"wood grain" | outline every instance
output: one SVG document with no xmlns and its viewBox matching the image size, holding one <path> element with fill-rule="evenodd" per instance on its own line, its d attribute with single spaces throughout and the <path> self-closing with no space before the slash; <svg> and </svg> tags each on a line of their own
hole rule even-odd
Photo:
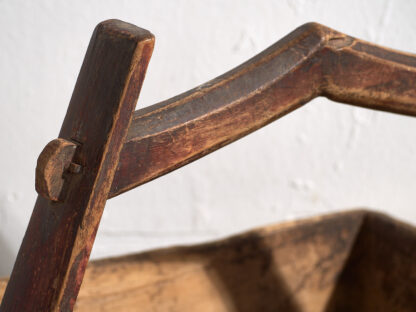
<svg viewBox="0 0 416 312">
<path fill-rule="evenodd" d="M 174 312 L 251 312 L 255 311 L 316 312 L 367 312 L 371 311 L 390 312 L 394 311 L 409 312 L 416 310 L 416 292 L 416 252 L 413 247 L 416 243 L 416 229 L 383 215 L 366 211 L 352 211 L 261 228 L 226 239 L 206 244 L 187 247 L 177 247 L 91 262 L 88 266 L 75 308 L 79 312 L 111 311 Z M 0 298 L 8 280 L 0 280 Z"/>
<path fill-rule="evenodd" d="M 317 96 L 325 96 L 336 101 L 364 107 L 415 116 L 416 106 L 416 56 L 376 46 L 343 34 L 316 23 L 310 23 L 302 26 L 266 50 L 245 63 L 225 74 L 194 89 L 163 102 L 136 111 L 120 156 L 119 162 L 110 192 L 108 197 L 113 197 L 189 163 L 258 129 L 301 106 Z"/>
<path fill-rule="evenodd" d="M 38 189 L 43 196 L 39 196 L 2 301 L 0 312 L 20 311 L 73 311 L 106 200 L 191 162 L 283 116 L 318 96 L 325 96 L 333 100 L 374 109 L 416 116 L 416 56 L 379 47 L 345 35 L 315 23 L 306 24 L 247 62 L 210 82 L 164 102 L 133 112 L 154 44 L 154 37 L 147 31 L 117 20 L 109 20 L 98 25 L 91 39 L 58 140 L 53 141 L 40 156 Z M 330 312 L 357 311 L 415 311 L 416 275 L 415 229 L 377 214 L 360 211 L 255 231 L 220 242 L 188 248 L 176 248 L 92 263 L 75 310 L 82 311 L 248 311 Z M 72 168 L 63 178 L 62 171 Z"/>
<path fill-rule="evenodd" d="M 73 175 L 65 181 L 66 195 L 62 202 L 55 203 L 39 195 L 14 266 L 10 281 L 5 292 L 0 311 L 4 312 L 43 311 L 72 311 L 78 293 L 113 177 L 124 138 L 126 134 L 150 57 L 153 49 L 153 36 L 147 31 L 117 20 L 111 20 L 99 24 L 94 31 L 58 138 L 74 142 L 77 146 L 73 159 L 75 163 L 80 164 L 83 168 L 82 174 Z"/>
</svg>

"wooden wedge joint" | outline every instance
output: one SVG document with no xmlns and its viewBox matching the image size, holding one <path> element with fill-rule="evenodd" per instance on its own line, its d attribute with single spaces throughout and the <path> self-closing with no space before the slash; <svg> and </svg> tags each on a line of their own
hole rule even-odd
<svg viewBox="0 0 416 312">
<path fill-rule="evenodd" d="M 58 137 L 47 144 L 39 156 L 37 162 L 35 184 L 36 191 L 43 197 L 52 201 L 63 201 L 63 196 L 62 191 L 66 177 L 66 173 L 73 174 L 80 173 L 82 169 L 80 165 L 72 162 L 72 161 L 77 145 L 70 141 Z"/>
</svg>

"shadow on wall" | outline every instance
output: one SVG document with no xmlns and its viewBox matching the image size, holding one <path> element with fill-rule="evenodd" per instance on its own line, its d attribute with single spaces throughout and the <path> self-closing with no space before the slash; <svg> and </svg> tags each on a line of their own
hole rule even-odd
<svg viewBox="0 0 416 312">
<path fill-rule="evenodd" d="M 14 253 L 10 247 L 9 242 L 8 244 L 7 236 L 6 238 L 0 228 L 0 278 L 9 276 L 10 274 L 14 263 L 15 257 Z"/>
<path fill-rule="evenodd" d="M 14 263 L 16 255 L 13 246 L 14 243 L 16 243 L 16 227 L 21 223 L 11 214 L 7 213 L 11 208 L 9 204 L 10 201 L 5 194 L 0 194 L 0 278 L 10 276 Z"/>
</svg>

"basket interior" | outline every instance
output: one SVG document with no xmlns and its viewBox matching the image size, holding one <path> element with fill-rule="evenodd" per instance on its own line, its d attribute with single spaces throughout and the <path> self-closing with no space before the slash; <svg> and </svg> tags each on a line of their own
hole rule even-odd
<svg viewBox="0 0 416 312">
<path fill-rule="evenodd" d="M 91 262 L 88 267 L 76 306 L 75 311 L 201 311 L 236 311 L 240 312 L 269 311 L 303 312 L 384 311 L 416 311 L 416 238 L 415 229 L 382 215 L 365 211 L 355 211 L 263 228 L 220 241 L 189 247 L 178 247 L 148 252 L 135 255 Z M 0 298 L 7 281 L 0 282 Z"/>
</svg>

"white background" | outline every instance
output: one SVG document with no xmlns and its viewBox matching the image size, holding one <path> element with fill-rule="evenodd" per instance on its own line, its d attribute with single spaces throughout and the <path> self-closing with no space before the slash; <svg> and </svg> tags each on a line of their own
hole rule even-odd
<svg viewBox="0 0 416 312">
<path fill-rule="evenodd" d="M 57 137 L 94 25 L 105 19 L 118 18 L 150 30 L 156 37 L 156 45 L 138 105 L 143 107 L 170 97 L 215 77 L 253 56 L 305 22 L 316 21 L 356 37 L 401 50 L 416 52 L 416 2 L 392 0 L 368 1 L 137 1 L 32 1 L 0 0 L 0 141 L 2 145 L 0 167 L 0 275 L 9 275 L 35 201 L 34 178 L 36 159 L 46 143 Z M 365 207 L 385 212 L 416 225 L 416 162 L 416 119 L 342 105 L 320 98 L 289 115 L 235 143 L 188 166 L 108 202 L 93 251 L 94 258 L 125 253 L 174 244 L 209 240 L 270 223 L 352 208 Z"/>
</svg>

